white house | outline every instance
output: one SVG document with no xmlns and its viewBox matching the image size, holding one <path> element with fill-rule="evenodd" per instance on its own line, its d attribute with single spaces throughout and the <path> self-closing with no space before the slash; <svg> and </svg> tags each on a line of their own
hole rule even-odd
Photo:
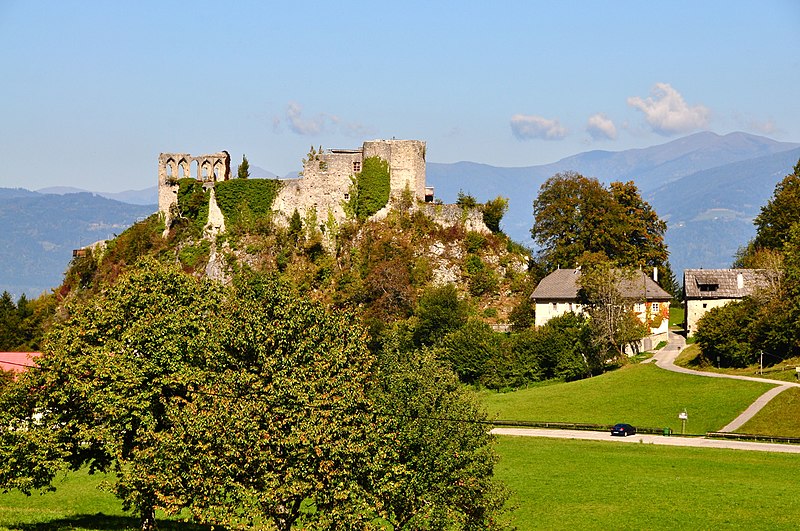
<svg viewBox="0 0 800 531">
<path fill-rule="evenodd" d="M 641 341 L 640 350 L 649 350 L 659 342 L 667 340 L 669 316 L 670 295 L 642 271 L 638 271 L 630 278 L 622 280 L 618 288 L 623 297 L 632 301 L 632 309 L 641 322 L 650 324 L 650 335 Z M 580 269 L 558 269 L 541 280 L 531 296 L 535 303 L 535 325 L 537 329 L 551 319 L 569 312 L 583 313 L 583 308 L 579 301 L 580 279 L 581 273 Z"/>
<path fill-rule="evenodd" d="M 779 273 L 765 269 L 686 269 L 684 275 L 685 328 L 688 337 L 694 334 L 697 328 L 697 322 L 709 310 L 752 295 L 760 289 L 766 288 Z"/>
</svg>

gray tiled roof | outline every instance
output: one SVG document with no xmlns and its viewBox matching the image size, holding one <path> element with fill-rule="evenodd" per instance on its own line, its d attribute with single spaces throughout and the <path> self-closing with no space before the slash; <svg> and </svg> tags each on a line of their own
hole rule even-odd
<svg viewBox="0 0 800 531">
<path fill-rule="evenodd" d="M 770 274 L 777 274 L 765 269 L 686 269 L 684 273 L 684 290 L 686 299 L 738 299 L 751 295 L 759 289 L 768 286 Z"/>
<path fill-rule="evenodd" d="M 561 300 L 570 301 L 577 300 L 580 287 L 579 280 L 582 271 L 575 269 L 558 269 L 541 280 L 530 297 L 535 300 L 543 300 L 554 301 Z M 625 279 L 620 283 L 619 290 L 626 298 L 639 299 L 643 297 L 649 301 L 666 301 L 671 299 L 671 295 L 664 290 L 651 278 L 641 271 L 637 271 L 632 279 Z"/>
</svg>

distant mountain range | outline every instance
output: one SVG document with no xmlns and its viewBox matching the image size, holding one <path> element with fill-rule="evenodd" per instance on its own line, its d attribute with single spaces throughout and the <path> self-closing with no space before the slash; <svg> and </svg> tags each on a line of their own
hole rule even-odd
<svg viewBox="0 0 800 531">
<path fill-rule="evenodd" d="M 667 240 L 671 264 L 680 282 L 683 269 L 729 267 L 738 248 L 746 244 L 756 234 L 751 222 L 772 194 L 776 183 L 789 173 L 800 158 L 800 143 L 786 143 L 744 133 L 733 133 L 722 136 L 709 132 L 702 132 L 652 147 L 618 152 L 590 151 L 566 158 L 551 164 L 527 167 L 503 168 L 468 162 L 449 164 L 427 163 L 427 181 L 436 187 L 436 195 L 446 202 L 453 202 L 460 190 L 483 200 L 501 195 L 509 198 L 509 210 L 501 226 L 512 239 L 531 246 L 532 203 L 544 181 L 558 172 L 572 170 L 605 182 L 633 180 L 660 216 L 668 222 Z"/>
<path fill-rule="evenodd" d="M 32 298 L 60 284 L 64 273 L 72 257 L 72 250 L 88 245 L 97 241 L 111 238 L 123 231 L 138 219 L 146 217 L 157 210 L 156 205 L 134 205 L 112 200 L 89 193 L 73 193 L 61 195 L 37 193 L 22 189 L 0 189 L 0 225 L 3 229 L 0 233 L 0 292 L 9 291 L 16 298 L 23 293 Z"/>
<path fill-rule="evenodd" d="M 772 194 L 776 183 L 789 173 L 800 158 L 800 143 L 786 143 L 744 133 L 720 135 L 704 131 L 653 147 L 616 152 L 591 151 L 575 155 L 551 164 L 508 168 L 469 162 L 427 164 L 427 181 L 436 188 L 436 196 L 447 202 L 454 202 L 459 191 L 471 194 L 481 201 L 500 196 L 508 197 L 510 206 L 501 226 L 511 238 L 531 247 L 532 203 L 542 183 L 557 172 L 572 170 L 605 182 L 633 180 L 661 217 L 668 222 L 667 241 L 673 268 L 680 281 L 683 269 L 729 267 L 737 250 L 754 236 L 753 219 Z M 66 187 L 47 188 L 34 192 L 22 189 L 0 189 L 0 219 L 5 229 L 0 235 L 0 290 L 8 290 L 16 296 L 24 292 L 32 296 L 57 285 L 71 257 L 71 250 L 117 234 L 136 220 L 157 210 L 157 186 L 116 193 L 93 193 Z M 251 165 L 251 178 L 275 178 L 276 174 Z"/>
</svg>

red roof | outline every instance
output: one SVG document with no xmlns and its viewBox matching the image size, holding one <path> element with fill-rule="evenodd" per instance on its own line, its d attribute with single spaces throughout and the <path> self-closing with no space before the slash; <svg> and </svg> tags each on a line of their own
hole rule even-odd
<svg viewBox="0 0 800 531">
<path fill-rule="evenodd" d="M 36 352 L 0 352 L 0 368 L 6 371 L 23 372 L 32 366 L 36 366 L 36 362 L 32 361 L 42 353 Z"/>
</svg>

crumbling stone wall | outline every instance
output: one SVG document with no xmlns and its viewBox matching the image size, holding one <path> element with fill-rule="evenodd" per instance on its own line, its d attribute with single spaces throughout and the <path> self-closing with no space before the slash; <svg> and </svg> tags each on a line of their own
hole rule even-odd
<svg viewBox="0 0 800 531">
<path fill-rule="evenodd" d="M 346 215 L 342 204 L 349 200 L 349 195 L 352 179 L 361 169 L 365 158 L 378 157 L 388 162 L 390 175 L 390 200 L 399 198 L 407 187 L 419 201 L 426 201 L 426 191 L 428 199 L 432 201 L 432 189 L 426 187 L 425 160 L 426 145 L 424 141 L 412 140 L 374 140 L 364 142 L 361 149 L 343 150 L 325 150 L 305 161 L 301 178 L 287 181 L 275 201 L 274 209 L 289 218 L 296 208 L 301 215 L 305 215 L 309 210 L 314 209 L 320 222 L 326 220 L 330 211 L 338 222 L 344 220 Z"/>
<path fill-rule="evenodd" d="M 363 159 L 362 150 L 327 150 L 305 161 L 302 176 L 297 179 L 286 180 L 273 204 L 273 209 L 288 219 L 296 209 L 303 216 L 310 210 L 316 210 L 317 217 L 321 222 L 326 220 L 330 211 L 337 221 L 345 220 L 346 215 L 342 205 L 348 200 L 353 175 L 360 171 Z"/>
<path fill-rule="evenodd" d="M 353 177 L 361 171 L 365 158 L 378 157 L 388 163 L 390 176 L 390 204 L 376 214 L 375 219 L 385 216 L 392 207 L 392 202 L 400 198 L 406 189 L 410 190 L 418 202 L 428 202 L 422 207 L 425 213 L 442 226 L 463 224 L 467 230 L 489 233 L 478 210 L 465 211 L 457 205 L 432 205 L 433 189 L 426 186 L 426 142 L 417 140 L 392 140 L 365 141 L 360 149 L 331 149 L 312 154 L 304 162 L 303 172 L 301 178 L 285 180 L 272 206 L 279 221 L 287 222 L 296 209 L 304 218 L 313 210 L 319 223 L 326 223 L 330 212 L 337 223 L 347 219 L 343 205 L 348 201 Z M 178 179 L 193 177 L 208 187 L 230 178 L 230 156 L 225 150 L 214 154 L 195 156 L 185 153 L 160 153 L 159 158 L 159 210 L 165 217 L 166 227 L 170 226 L 173 207 L 177 204 Z M 208 223 L 212 231 L 224 231 L 224 221 L 220 213 Z M 216 204 L 212 194 L 210 212 L 217 213 Z"/>
<path fill-rule="evenodd" d="M 178 179 L 192 177 L 192 167 L 194 166 L 195 173 L 194 178 L 211 186 L 216 182 L 230 179 L 230 156 L 226 150 L 217 153 L 197 156 L 193 156 L 187 153 L 160 153 L 158 161 L 158 178 L 159 212 L 165 216 L 166 226 L 169 227 L 173 205 L 177 205 Z"/>
</svg>

